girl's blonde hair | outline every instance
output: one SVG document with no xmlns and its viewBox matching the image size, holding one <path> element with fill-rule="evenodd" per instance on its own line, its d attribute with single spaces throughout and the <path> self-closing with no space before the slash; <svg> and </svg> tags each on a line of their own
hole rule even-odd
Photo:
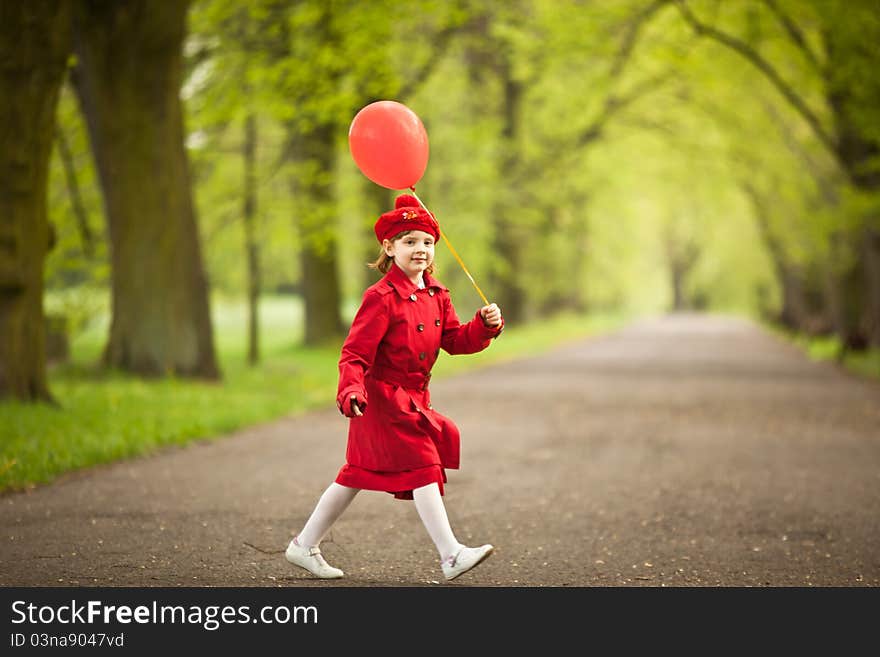
<svg viewBox="0 0 880 657">
<path fill-rule="evenodd" d="M 369 268 L 378 270 L 384 274 L 388 272 L 394 261 L 393 257 L 389 256 L 385 253 L 384 247 L 380 245 L 380 251 L 376 260 L 367 265 Z M 392 237 L 389 241 L 394 242 L 402 238 L 412 232 L 410 229 L 399 233 Z M 433 275 L 435 270 L 434 261 L 425 270 L 429 275 Z"/>
</svg>

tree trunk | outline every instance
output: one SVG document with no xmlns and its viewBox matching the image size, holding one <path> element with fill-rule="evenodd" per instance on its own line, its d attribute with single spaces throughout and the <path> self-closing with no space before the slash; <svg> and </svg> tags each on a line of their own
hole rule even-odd
<svg viewBox="0 0 880 657">
<path fill-rule="evenodd" d="M 672 308 L 673 312 L 680 312 L 688 309 L 684 291 L 684 282 L 687 271 L 676 262 L 671 262 L 671 280 L 673 295 L 673 301 Z"/>
<path fill-rule="evenodd" d="M 374 232 L 375 223 L 380 215 L 393 209 L 395 196 L 392 191 L 373 182 L 364 176 L 363 181 L 366 199 L 366 205 L 364 211 L 364 229 L 366 248 L 364 254 L 365 262 L 372 262 L 376 260 L 379 254 L 379 245 Z M 364 267 L 364 288 L 368 287 L 376 282 L 382 274 L 368 267 Z"/>
<path fill-rule="evenodd" d="M 870 345 L 876 348 L 880 348 L 880 231 L 872 227 L 867 227 L 865 231 L 863 243 L 867 295 L 866 304 L 866 328 Z"/>
<path fill-rule="evenodd" d="M 780 282 L 782 294 L 782 305 L 778 319 L 783 326 L 794 331 L 804 331 L 806 327 L 806 314 L 804 305 L 802 280 L 791 267 L 787 266 L 784 261 L 775 261 L 778 278 Z"/>
<path fill-rule="evenodd" d="M 495 198 L 492 214 L 493 232 L 492 247 L 495 257 L 490 261 L 494 264 L 490 269 L 491 288 L 495 296 L 489 302 L 497 302 L 507 321 L 517 323 L 524 320 L 526 311 L 526 296 L 519 282 L 522 263 L 521 249 L 524 243 L 513 217 L 516 213 L 516 204 L 513 198 L 514 190 L 504 185 L 515 179 L 518 160 L 518 143 L 522 102 L 524 89 L 520 83 L 513 79 L 510 62 L 505 59 L 498 67 L 503 91 L 500 176 L 502 188 Z"/>
<path fill-rule="evenodd" d="M 575 245 L 575 262 L 572 268 L 574 289 L 571 296 L 571 309 L 578 313 L 587 313 L 589 309 L 589 283 L 588 277 L 589 265 L 589 254 L 591 242 L 588 208 L 588 204 L 585 196 L 577 195 L 572 199 L 572 206 L 574 210 L 572 233 L 572 239 Z"/>
<path fill-rule="evenodd" d="M 331 122 L 315 126 L 309 132 L 292 135 L 298 172 L 293 184 L 297 210 L 297 228 L 300 236 L 301 286 L 303 293 L 305 312 L 305 344 L 315 346 L 341 337 L 343 330 L 339 307 L 341 299 L 337 266 L 336 207 L 333 180 L 337 152 L 335 138 L 338 129 Z"/>
<path fill-rule="evenodd" d="M 852 235 L 839 231 L 831 235 L 828 288 L 830 305 L 832 312 L 832 322 L 841 344 L 838 358 L 842 359 L 846 352 L 852 350 L 863 350 L 867 345 L 867 336 L 862 324 L 865 298 L 864 283 L 863 258 L 858 244 L 854 244 Z"/>
<path fill-rule="evenodd" d="M 677 312 L 692 310 L 698 306 L 699 302 L 688 296 L 685 287 L 689 276 L 697 260 L 698 254 L 694 246 L 692 251 L 672 254 L 669 264 L 670 268 L 670 281 L 673 294 L 672 311 Z"/>
<path fill-rule="evenodd" d="M 880 255 L 873 240 L 876 235 L 877 216 L 866 217 L 862 227 L 854 238 L 859 242 L 854 247 L 856 262 L 853 268 L 854 277 L 848 277 L 849 287 L 843 294 L 852 301 L 845 304 L 842 341 L 847 347 L 862 348 L 870 344 L 880 347 L 880 275 L 880 264 L 877 260 Z M 862 192 L 874 195 L 880 194 L 880 172 L 875 164 L 880 154 L 880 146 L 853 117 L 855 112 L 866 110 L 854 99 L 852 86 L 829 78 L 826 88 L 827 99 L 832 112 L 835 127 L 837 156 L 851 183 Z M 845 70 L 851 59 L 864 58 L 870 50 L 865 50 L 862 43 L 839 37 L 833 29 L 823 31 L 825 49 L 828 55 L 827 72 Z M 876 55 L 871 55 L 876 66 Z"/>
<path fill-rule="evenodd" d="M 0 399 L 11 398 L 27 401 L 51 401 L 46 375 L 45 330 L 43 308 L 43 267 L 50 240 L 46 201 L 49 161 L 53 139 L 56 107 L 70 49 L 71 3 L 62 1 L 36 0 L 26 2 L 0 0 L 0 155 Z"/>
<path fill-rule="evenodd" d="M 587 219 L 584 215 L 586 206 L 583 194 L 574 194 L 566 207 L 543 204 L 541 208 L 542 221 L 535 228 L 536 233 L 547 236 L 546 243 L 541 250 L 536 266 L 529 262 L 529 270 L 542 271 L 546 277 L 547 285 L 541 290 L 537 310 L 543 318 L 568 311 L 582 314 L 587 311 L 588 289 L 588 266 L 587 255 L 589 238 Z M 570 245 L 567 249 L 553 241 L 562 236 Z"/>
<path fill-rule="evenodd" d="M 773 264 L 777 282 L 780 287 L 782 296 L 782 306 L 776 319 L 785 327 L 797 331 L 811 331 L 808 327 L 808 316 L 803 277 L 786 257 L 782 243 L 773 233 L 767 201 L 749 181 L 742 181 L 741 186 L 752 206 L 760 235 Z"/>
<path fill-rule="evenodd" d="M 68 194 L 70 198 L 72 210 L 77 222 L 84 254 L 91 259 L 95 254 L 94 239 L 88 221 L 88 215 L 82 197 L 77 177 L 73 155 L 61 125 L 57 125 L 56 132 L 58 150 L 64 171 Z"/>
<path fill-rule="evenodd" d="M 874 217 L 867 217 L 859 230 L 854 235 L 838 236 L 838 248 L 851 249 L 851 253 L 846 253 L 846 261 L 853 260 L 852 265 L 836 279 L 847 288 L 840 290 L 842 302 L 838 308 L 837 327 L 839 337 L 845 349 L 865 349 L 869 344 L 880 346 L 880 295 L 880 261 L 880 254 L 871 238 L 877 234 L 871 227 Z M 880 181 L 868 164 L 877 156 L 877 150 L 854 132 L 854 127 L 845 118 L 845 101 L 836 96 L 831 96 L 837 122 L 840 159 L 846 167 L 850 182 L 861 191 L 877 195 L 880 191 Z"/>
<path fill-rule="evenodd" d="M 672 311 L 677 312 L 693 309 L 695 305 L 687 296 L 685 288 L 688 277 L 697 263 L 700 255 L 699 247 L 688 239 L 677 236 L 674 226 L 669 226 L 664 237 L 666 254 L 670 276 L 670 283 L 673 294 Z"/>
<path fill-rule="evenodd" d="M 245 131 L 243 147 L 244 171 L 244 199 L 243 216 L 247 265 L 248 313 L 248 361 L 250 365 L 255 365 L 260 361 L 259 340 L 259 298 L 261 287 L 261 275 L 258 243 L 256 239 L 256 156 L 257 130 L 256 117 L 249 113 L 245 120 Z"/>
<path fill-rule="evenodd" d="M 206 276 L 203 264 L 184 142 L 182 107 L 179 96 L 182 78 L 182 46 L 186 29 L 187 2 L 116 1 L 83 0 L 77 4 L 74 34 L 78 65 L 74 72 L 74 84 L 87 125 L 102 187 L 112 252 L 112 322 L 104 359 L 107 364 L 144 376 L 175 374 L 216 379 L 219 374 L 215 355 Z"/>
</svg>

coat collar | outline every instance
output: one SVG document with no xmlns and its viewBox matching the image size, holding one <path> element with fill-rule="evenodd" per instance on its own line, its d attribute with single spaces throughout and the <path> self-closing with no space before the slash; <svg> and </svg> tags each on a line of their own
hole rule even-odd
<svg viewBox="0 0 880 657">
<path fill-rule="evenodd" d="M 419 289 L 417 285 L 408 279 L 405 273 L 397 264 L 392 262 L 391 267 L 384 277 L 385 284 L 392 288 L 398 293 L 401 298 L 408 298 Z M 423 272 L 423 278 L 425 285 L 425 289 L 432 288 L 440 290 L 447 290 L 447 288 L 429 274 Z"/>
</svg>

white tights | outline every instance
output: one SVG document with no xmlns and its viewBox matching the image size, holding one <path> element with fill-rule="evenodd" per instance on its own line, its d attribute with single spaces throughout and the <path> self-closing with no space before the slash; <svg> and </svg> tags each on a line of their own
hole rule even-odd
<svg viewBox="0 0 880 657">
<path fill-rule="evenodd" d="M 453 534 L 437 483 L 433 483 L 413 490 L 414 502 L 419 515 L 438 551 L 442 561 L 452 556 L 462 547 Z M 339 518 L 360 490 L 355 488 L 343 486 L 333 482 L 322 495 L 307 522 L 296 538 L 297 544 L 307 547 L 318 546 L 335 521 Z"/>
<path fill-rule="evenodd" d="M 339 518 L 360 490 L 355 488 L 346 487 L 333 482 L 322 495 L 302 530 L 296 537 L 296 541 L 300 546 L 307 547 L 318 546 L 335 521 Z"/>
<path fill-rule="evenodd" d="M 436 547 L 442 561 L 451 557 L 457 553 L 462 546 L 457 540 L 452 531 L 438 486 L 435 482 L 428 485 L 412 490 L 416 509 L 421 519 Z"/>
</svg>

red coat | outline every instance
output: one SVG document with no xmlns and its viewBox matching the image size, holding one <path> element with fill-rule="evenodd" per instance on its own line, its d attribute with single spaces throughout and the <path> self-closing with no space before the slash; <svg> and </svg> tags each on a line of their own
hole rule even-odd
<svg viewBox="0 0 880 657">
<path fill-rule="evenodd" d="M 455 423 L 432 408 L 428 384 L 431 369 L 442 349 L 451 354 L 476 353 L 486 348 L 503 327 L 486 327 L 478 313 L 467 324 L 461 324 L 451 301 L 448 289 L 428 274 L 423 274 L 426 288 L 420 289 L 393 263 L 388 273 L 378 282 L 367 289 L 342 348 L 339 369 L 337 404 L 340 409 L 354 394 L 367 403 L 362 416 L 350 419 L 346 460 L 348 464 L 367 470 L 392 473 L 433 465 L 454 469 L 459 467 L 460 435 Z"/>
</svg>

